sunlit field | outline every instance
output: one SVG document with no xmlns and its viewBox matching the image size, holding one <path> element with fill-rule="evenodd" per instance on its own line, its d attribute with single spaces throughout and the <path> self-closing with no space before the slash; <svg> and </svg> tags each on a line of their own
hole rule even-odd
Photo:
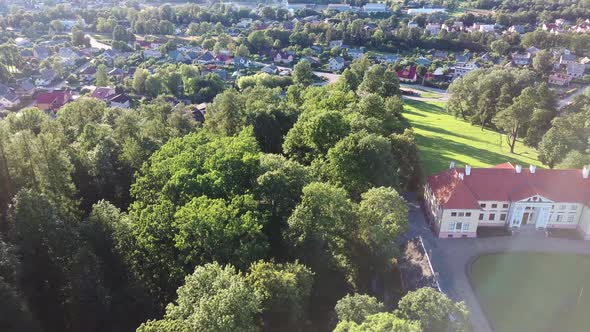
<svg viewBox="0 0 590 332">
<path fill-rule="evenodd" d="M 468 164 L 475 167 L 487 167 L 506 162 L 518 163 L 525 166 L 532 164 L 540 166 L 535 149 L 524 146 L 521 141 L 517 143 L 514 154 L 510 153 L 504 136 L 499 133 L 472 125 L 447 113 L 444 108 L 444 102 L 427 102 L 411 100 L 405 100 L 405 110 L 404 115 L 409 121 L 415 132 L 419 150 L 419 155 L 426 176 L 443 170 L 449 167 L 450 161 L 454 160 L 460 165 Z"/>
<path fill-rule="evenodd" d="M 470 267 L 470 278 L 481 305 L 495 332 L 533 332 L 585 332 L 590 330 L 588 318 L 590 307 L 590 256 L 559 254 L 525 253 L 512 253 L 480 256 Z"/>
</svg>

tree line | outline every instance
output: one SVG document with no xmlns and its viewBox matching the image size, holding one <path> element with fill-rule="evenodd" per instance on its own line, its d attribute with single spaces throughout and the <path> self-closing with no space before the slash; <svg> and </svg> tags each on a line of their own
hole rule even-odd
<svg viewBox="0 0 590 332">
<path fill-rule="evenodd" d="M 285 91 L 254 82 L 240 90 L 229 89 L 218 95 L 208 107 L 203 127 L 193 119 L 191 106 L 173 106 L 161 97 L 132 110 L 110 108 L 98 100 L 81 98 L 61 108 L 54 120 L 33 107 L 0 121 L 0 160 L 2 224 L 0 242 L 0 292 L 6 296 L 0 308 L 0 325 L 11 331 L 132 331 L 174 331 L 207 330 L 220 331 L 285 330 L 296 331 L 339 326 L 342 331 L 383 324 L 420 331 L 436 331 L 451 313 L 466 315 L 463 305 L 454 303 L 438 292 L 429 296 L 407 295 L 394 312 L 368 305 L 366 317 L 330 319 L 337 301 L 347 294 L 373 294 L 380 298 L 374 283 L 394 273 L 399 237 L 408 226 L 408 207 L 399 192 L 416 186 L 420 174 L 413 134 L 402 114 L 403 105 L 395 72 L 383 66 L 371 65 L 365 59 L 355 62 L 336 85 L 311 87 L 305 69 Z M 421 301 L 446 304 L 443 310 L 413 308 Z M 378 300 L 360 301 L 357 309 Z"/>
</svg>

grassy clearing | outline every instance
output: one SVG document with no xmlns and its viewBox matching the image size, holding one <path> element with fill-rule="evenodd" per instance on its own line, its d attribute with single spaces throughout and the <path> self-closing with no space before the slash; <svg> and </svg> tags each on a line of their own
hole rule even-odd
<svg viewBox="0 0 590 332">
<path fill-rule="evenodd" d="M 425 102 L 406 99 L 404 116 L 408 119 L 415 132 L 417 143 L 419 147 L 419 154 L 425 174 L 429 175 L 443 170 L 449 167 L 450 161 L 455 161 L 460 165 L 468 164 L 475 167 L 487 167 L 506 162 L 518 163 L 526 166 L 530 164 L 541 165 L 537 158 L 537 153 L 534 149 L 524 146 L 520 141 L 515 148 L 515 154 L 511 154 L 503 136 L 496 132 L 486 129 L 482 130 L 478 127 L 456 118 L 445 111 L 443 102 Z"/>
<path fill-rule="evenodd" d="M 582 332 L 588 331 L 587 317 L 590 304 L 590 257 L 562 254 L 523 253 L 485 255 L 478 258 L 471 266 L 471 281 L 481 304 L 496 332 L 532 331 L 543 332 Z"/>
</svg>

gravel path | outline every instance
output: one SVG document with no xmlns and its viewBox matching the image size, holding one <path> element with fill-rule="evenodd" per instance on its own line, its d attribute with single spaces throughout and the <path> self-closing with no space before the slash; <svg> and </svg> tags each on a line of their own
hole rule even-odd
<svg viewBox="0 0 590 332">
<path fill-rule="evenodd" d="M 410 237 L 421 236 L 427 251 L 429 252 L 433 268 L 438 276 L 441 288 L 448 296 L 457 301 L 465 301 L 469 309 L 474 331 L 479 332 L 492 332 L 490 325 L 472 289 L 467 273 L 469 266 L 474 259 L 483 254 L 505 252 L 540 252 L 586 254 L 590 255 L 590 241 L 572 240 L 557 238 L 548 238 L 543 232 L 532 229 L 524 229 L 512 236 L 468 239 L 441 239 L 434 237 L 425 221 L 424 215 L 414 195 L 408 193 L 405 197 L 410 204 L 410 227 L 406 236 Z"/>
</svg>

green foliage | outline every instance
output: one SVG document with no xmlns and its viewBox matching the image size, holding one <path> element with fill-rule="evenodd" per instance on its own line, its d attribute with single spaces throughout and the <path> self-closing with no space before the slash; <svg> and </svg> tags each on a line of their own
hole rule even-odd
<svg viewBox="0 0 590 332">
<path fill-rule="evenodd" d="M 304 330 L 306 325 L 305 320 L 312 291 L 314 273 L 307 267 L 297 262 L 282 264 L 260 261 L 251 265 L 250 272 L 247 277 L 247 281 L 261 297 L 263 312 L 270 317 L 268 324 L 270 328 L 279 326 L 283 329 Z"/>
<path fill-rule="evenodd" d="M 295 84 L 299 84 L 305 86 L 311 85 L 314 81 L 314 75 L 312 70 L 311 65 L 308 61 L 300 61 L 294 66 L 293 73 L 293 80 Z"/>
<path fill-rule="evenodd" d="M 367 317 L 385 311 L 384 305 L 375 298 L 365 294 L 355 294 L 353 295 L 348 295 L 341 299 L 336 304 L 335 309 L 339 322 L 352 322 L 360 325 Z"/>
<path fill-rule="evenodd" d="M 246 281 L 243 275 L 239 274 L 233 266 L 222 266 L 216 263 L 196 267 L 193 274 L 186 277 L 184 284 L 177 291 L 178 297 L 175 303 L 170 303 L 167 307 L 163 321 L 150 321 L 139 327 L 137 331 L 211 331 L 215 332 L 236 331 L 241 332 L 258 330 L 256 318 L 261 309 L 261 301 L 257 293 Z"/>
<path fill-rule="evenodd" d="M 287 134 L 283 147 L 286 154 L 297 161 L 308 164 L 314 159 L 324 156 L 328 151 L 332 147 L 341 139 L 347 135 L 350 129 L 348 124 L 341 113 L 334 111 L 325 111 L 327 112 L 307 113 L 302 114 L 291 130 Z"/>
<path fill-rule="evenodd" d="M 106 67 L 103 63 L 97 67 L 97 69 L 95 77 L 96 80 L 95 85 L 98 87 L 105 87 L 109 85 L 110 84 L 108 76 L 107 77 Z"/>
<path fill-rule="evenodd" d="M 379 186 L 390 186 L 397 187 L 399 181 L 396 172 L 398 165 L 392 152 L 391 145 L 388 139 L 374 134 L 368 134 L 365 132 L 358 132 L 350 135 L 339 141 L 334 147 L 330 149 L 327 155 L 326 173 L 331 181 L 347 190 L 354 197 L 359 197 L 361 193 L 372 187 Z"/>
<path fill-rule="evenodd" d="M 333 267 L 345 272 L 351 281 L 355 280 L 356 273 L 352 265 L 350 257 L 355 225 L 355 217 L 354 204 L 348 199 L 345 190 L 327 184 L 315 182 L 304 187 L 301 203 L 296 207 L 288 221 L 289 227 L 286 234 L 296 249 L 304 264 L 308 266 L 317 273 Z"/>
<path fill-rule="evenodd" d="M 425 287 L 413 292 L 409 292 L 402 298 L 398 304 L 398 308 L 394 314 L 403 319 L 419 321 L 425 332 L 433 332 L 450 330 L 460 332 L 467 332 L 472 330 L 469 320 L 467 306 L 462 302 L 456 303 L 451 300 L 445 295 L 431 288 Z M 450 315 L 455 319 L 449 319 Z"/>
<path fill-rule="evenodd" d="M 360 324 L 349 321 L 344 321 L 339 323 L 334 330 L 334 332 L 423 332 L 419 322 L 401 319 L 390 313 L 378 313 L 369 316 Z"/>
<path fill-rule="evenodd" d="M 363 94 L 374 93 L 379 95 L 384 98 L 388 97 L 399 96 L 400 94 L 399 81 L 395 72 L 382 65 L 372 65 L 365 73 L 362 81 L 358 87 L 359 94 Z"/>
</svg>

